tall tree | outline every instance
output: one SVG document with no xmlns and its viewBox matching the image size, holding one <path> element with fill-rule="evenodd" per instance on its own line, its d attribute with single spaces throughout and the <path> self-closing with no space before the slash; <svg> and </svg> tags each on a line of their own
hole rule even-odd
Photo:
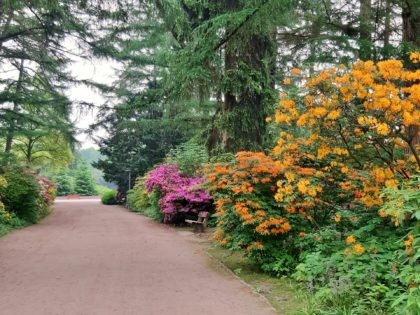
<svg viewBox="0 0 420 315">
<path fill-rule="evenodd" d="M 119 78 L 109 90 L 117 101 L 113 109 L 105 108 L 100 114 L 98 123 L 92 127 L 103 128 L 107 131 L 108 136 L 98 142 L 103 158 L 94 165 L 104 171 L 105 180 L 117 183 L 121 191 L 127 191 L 129 172 L 133 178 L 143 174 L 155 164 L 162 161 L 169 150 L 195 133 L 209 123 L 212 109 L 212 102 L 207 101 L 196 98 L 182 99 L 168 97 L 169 84 L 167 84 L 169 68 L 168 63 L 168 55 L 171 51 L 175 41 L 166 31 L 155 7 L 151 2 L 139 1 L 121 1 L 117 12 L 108 18 L 108 28 L 111 24 L 112 32 L 105 31 L 106 36 L 96 43 L 97 51 L 102 54 L 113 58 L 121 62 L 123 66 L 119 74 Z M 124 15 L 124 23 L 119 19 Z"/>
<path fill-rule="evenodd" d="M 35 123 L 42 127 L 61 124 L 60 130 L 68 141 L 72 137 L 68 137 L 69 121 L 63 121 L 63 111 L 69 114 L 71 104 L 63 94 L 63 90 L 74 81 L 66 69 L 72 55 L 71 51 L 65 41 L 71 37 L 79 39 L 79 43 L 86 43 L 85 48 L 91 38 L 83 14 L 81 2 L 76 0 L 64 1 L 59 0 L 41 1 L 8 0 L 0 2 L 0 126 L 0 136 L 5 138 L 4 152 L 6 157 L 12 151 L 14 140 L 17 136 L 21 137 L 23 132 L 28 133 L 27 126 L 31 126 L 30 131 Z M 55 111 L 56 120 L 46 119 L 45 115 L 33 116 L 33 112 L 28 111 L 28 105 L 37 108 L 37 113 Z"/>
<path fill-rule="evenodd" d="M 77 170 L 76 172 L 75 181 L 75 188 L 74 188 L 76 193 L 85 196 L 91 196 L 96 194 L 97 193 L 92 175 L 89 169 L 86 164 L 82 164 Z"/>
<path fill-rule="evenodd" d="M 209 149 L 214 152 L 225 151 L 249 150 L 261 148 L 265 131 L 264 119 L 268 108 L 275 100 L 274 82 L 273 73 L 277 51 L 274 35 L 277 25 L 284 24 L 282 20 L 290 10 L 290 1 L 237 1 L 222 0 L 197 2 L 183 1 L 156 1 L 162 19 L 167 29 L 176 41 L 170 65 L 171 86 L 170 91 L 176 96 L 215 99 L 218 104 L 208 140 Z"/>
</svg>

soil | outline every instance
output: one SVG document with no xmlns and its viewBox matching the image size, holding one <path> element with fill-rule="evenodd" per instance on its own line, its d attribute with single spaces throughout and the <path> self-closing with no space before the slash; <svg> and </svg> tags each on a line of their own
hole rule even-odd
<svg viewBox="0 0 420 315">
<path fill-rule="evenodd" d="M 58 199 L 53 213 L 39 224 L 12 233 L 0 239 L 0 314 L 14 315 L 81 314 L 134 314 L 147 315 L 162 314 L 255 315 L 276 314 L 271 306 L 232 275 L 210 261 L 199 243 L 190 241 L 174 229 L 154 222 L 118 206 L 103 206 L 97 199 L 83 198 L 78 200 Z"/>
</svg>

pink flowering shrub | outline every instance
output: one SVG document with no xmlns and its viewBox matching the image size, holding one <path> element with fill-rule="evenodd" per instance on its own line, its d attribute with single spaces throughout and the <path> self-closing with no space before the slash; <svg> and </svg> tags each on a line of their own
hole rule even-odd
<svg viewBox="0 0 420 315">
<path fill-rule="evenodd" d="M 212 206 L 213 199 L 211 195 L 203 190 L 202 185 L 205 179 L 201 178 L 187 177 L 180 173 L 178 166 L 174 164 L 163 164 L 150 172 L 145 182 L 145 185 L 147 192 L 151 192 L 155 189 L 159 191 L 160 195 L 159 205 L 161 211 L 164 215 L 164 222 L 166 223 L 178 221 L 179 217 L 184 217 L 180 214 L 195 213 L 203 210 L 208 209 Z"/>
<path fill-rule="evenodd" d="M 40 184 L 41 191 L 40 189 L 40 194 L 46 204 L 50 205 L 54 202 L 56 195 L 56 188 L 53 182 L 49 179 L 45 177 L 41 176 L 36 176 L 39 186 Z"/>
</svg>

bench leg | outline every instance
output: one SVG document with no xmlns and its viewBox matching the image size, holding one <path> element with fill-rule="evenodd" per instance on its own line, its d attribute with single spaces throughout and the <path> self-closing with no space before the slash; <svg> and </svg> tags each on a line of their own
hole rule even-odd
<svg viewBox="0 0 420 315">
<path fill-rule="evenodd" d="M 194 233 L 200 233 L 204 232 L 204 228 L 202 224 L 193 224 L 194 226 Z"/>
</svg>

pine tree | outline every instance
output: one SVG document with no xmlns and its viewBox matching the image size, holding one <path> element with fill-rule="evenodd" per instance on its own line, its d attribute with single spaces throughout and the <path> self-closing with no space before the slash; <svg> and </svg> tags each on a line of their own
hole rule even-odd
<svg viewBox="0 0 420 315">
<path fill-rule="evenodd" d="M 74 191 L 72 178 L 69 176 L 67 172 L 63 171 L 62 171 L 53 177 L 53 179 L 56 185 L 57 193 L 58 196 L 64 196 L 70 194 Z"/>
<path fill-rule="evenodd" d="M 68 118 L 71 104 L 63 92 L 68 84 L 75 81 L 67 72 L 65 68 L 70 61 L 71 52 L 67 48 L 64 42 L 68 38 L 78 38 L 80 44 L 88 42 L 91 37 L 82 18 L 83 8 L 77 0 L 64 1 L 59 0 L 45 1 L 33 1 L 15 0 L 13 1 L 1 1 L 0 6 L 0 122 L 0 136 L 5 139 L 4 154 L 1 154 L 7 163 L 16 138 L 29 136 L 29 142 L 39 134 L 39 129 L 35 128 L 35 135 L 29 135 L 36 125 L 42 130 L 53 128 L 59 131 L 70 143 L 72 139 L 72 128 Z"/>
<path fill-rule="evenodd" d="M 75 192 L 78 194 L 85 196 L 91 196 L 97 194 L 94 181 L 91 173 L 88 168 L 86 164 L 82 164 L 76 172 L 75 181 Z"/>
</svg>

